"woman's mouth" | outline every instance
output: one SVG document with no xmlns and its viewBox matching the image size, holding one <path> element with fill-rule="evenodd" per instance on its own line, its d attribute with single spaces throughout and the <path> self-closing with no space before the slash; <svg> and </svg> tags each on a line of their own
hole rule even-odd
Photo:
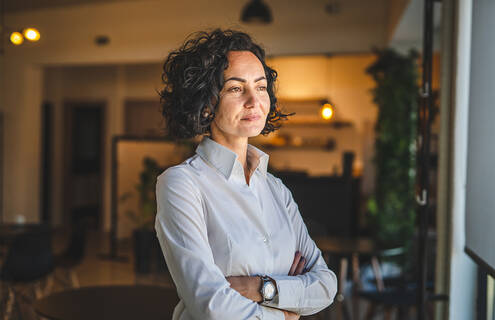
<svg viewBox="0 0 495 320">
<path fill-rule="evenodd" d="M 244 117 L 240 120 L 249 121 L 255 121 L 261 118 L 260 117 L 259 115 L 249 115 Z"/>
</svg>

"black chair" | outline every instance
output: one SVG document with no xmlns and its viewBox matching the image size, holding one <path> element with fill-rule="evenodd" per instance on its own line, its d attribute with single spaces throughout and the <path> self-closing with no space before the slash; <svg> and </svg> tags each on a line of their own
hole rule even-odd
<svg viewBox="0 0 495 320">
<path fill-rule="evenodd" d="M 9 248 L 0 272 L 0 279 L 7 289 L 8 294 L 5 308 L 1 308 L 4 312 L 3 319 L 9 319 L 12 315 L 14 306 L 20 306 L 20 303 L 26 303 L 29 305 L 33 302 L 33 298 L 40 298 L 44 293 L 41 287 L 41 282 L 49 276 L 54 268 L 52 249 L 51 232 L 50 228 L 45 226 L 40 226 L 20 235 L 15 238 Z"/>
<path fill-rule="evenodd" d="M 75 269 L 82 261 L 85 255 L 87 227 L 87 223 L 85 219 L 81 219 L 74 224 L 70 239 L 69 244 L 63 253 L 55 257 L 56 279 L 60 281 L 65 287 L 79 288 L 79 281 Z"/>
<path fill-rule="evenodd" d="M 364 290 L 358 292 L 359 297 L 370 303 L 364 319 L 372 319 L 379 307 L 383 308 L 385 320 L 391 319 L 391 313 L 395 308 L 397 311 L 397 319 L 401 320 L 406 319 L 412 308 L 416 307 L 418 294 L 417 281 L 419 277 L 419 265 L 417 255 L 417 248 L 415 245 L 417 241 L 417 236 L 413 238 L 412 255 L 409 262 L 412 267 L 407 271 L 398 276 L 382 278 L 380 268 L 376 261 L 373 267 L 376 278 L 375 280 L 377 284 L 376 290 Z M 434 234 L 428 236 L 428 264 L 426 289 L 428 297 L 427 301 L 432 302 L 444 299 L 443 295 L 433 295 L 434 283 L 434 266 L 435 260 L 436 238 Z M 433 310 L 431 302 L 428 307 L 429 319 L 433 318 Z M 398 251 L 401 255 L 405 253 Z"/>
</svg>

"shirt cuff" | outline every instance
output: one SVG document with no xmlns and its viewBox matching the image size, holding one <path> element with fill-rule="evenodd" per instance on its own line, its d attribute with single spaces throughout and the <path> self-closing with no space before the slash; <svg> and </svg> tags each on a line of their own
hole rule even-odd
<svg viewBox="0 0 495 320">
<path fill-rule="evenodd" d="M 270 276 L 276 283 L 278 293 L 273 301 L 269 303 L 271 306 L 275 306 L 280 309 L 293 308 L 298 308 L 300 303 L 301 297 L 303 293 L 303 282 L 299 277 L 295 276 Z"/>
<path fill-rule="evenodd" d="M 265 306 L 261 306 L 262 314 L 262 319 L 265 320 L 285 320 L 285 317 L 282 311 L 277 309 Z"/>
</svg>

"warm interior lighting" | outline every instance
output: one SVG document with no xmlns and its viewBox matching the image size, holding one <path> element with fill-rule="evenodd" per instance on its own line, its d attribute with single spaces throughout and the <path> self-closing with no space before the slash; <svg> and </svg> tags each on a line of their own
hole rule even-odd
<svg viewBox="0 0 495 320">
<path fill-rule="evenodd" d="M 329 103 L 325 103 L 327 104 L 324 104 L 321 110 L 321 114 L 322 118 L 326 120 L 330 120 L 333 116 L 334 113 L 333 108 Z"/>
<path fill-rule="evenodd" d="M 15 45 L 21 45 L 23 43 L 24 39 L 23 35 L 19 32 L 12 32 L 10 36 L 10 41 Z"/>
<path fill-rule="evenodd" d="M 40 38 L 40 34 L 38 30 L 34 28 L 28 28 L 24 30 L 24 36 L 27 40 L 32 41 L 38 41 Z"/>
</svg>

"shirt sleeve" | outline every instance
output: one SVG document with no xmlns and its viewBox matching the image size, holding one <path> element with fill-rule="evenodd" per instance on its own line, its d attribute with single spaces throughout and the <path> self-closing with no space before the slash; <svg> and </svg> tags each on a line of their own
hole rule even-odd
<svg viewBox="0 0 495 320">
<path fill-rule="evenodd" d="M 280 189 L 282 199 L 290 217 L 294 231 L 296 234 L 296 249 L 300 251 L 307 261 L 305 269 L 308 270 L 303 275 L 291 276 L 271 276 L 276 282 L 278 293 L 274 300 L 265 304 L 273 307 L 294 312 L 303 315 L 309 315 L 314 314 L 324 309 L 332 303 L 337 292 L 337 276 L 327 266 L 322 256 L 321 252 L 309 235 L 298 208 L 289 189 L 284 185 L 280 179 L 276 178 L 277 183 Z"/>
<path fill-rule="evenodd" d="M 260 305 L 244 297 L 232 288 L 220 269 L 214 262 L 213 255 L 208 241 L 207 230 L 201 195 L 185 168 L 171 167 L 158 177 L 156 186 L 157 212 L 155 223 L 155 228 L 165 259 L 179 295 L 184 304 L 189 315 L 194 319 L 230 319 L 284 319 L 283 313 L 279 310 Z"/>
</svg>

